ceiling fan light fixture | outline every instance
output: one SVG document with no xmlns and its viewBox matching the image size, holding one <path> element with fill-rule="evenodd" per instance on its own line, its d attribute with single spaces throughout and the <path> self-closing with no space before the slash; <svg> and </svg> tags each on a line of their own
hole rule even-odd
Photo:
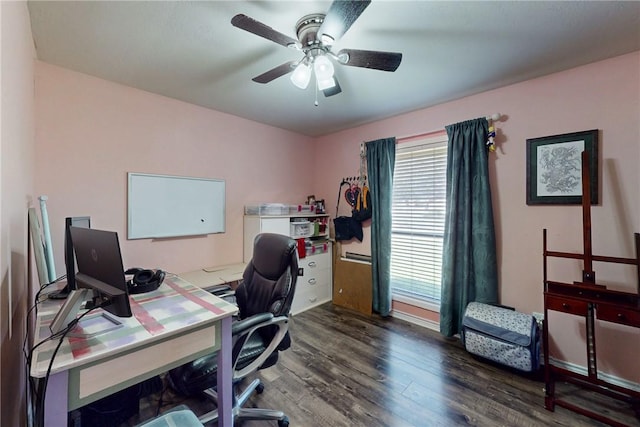
<svg viewBox="0 0 640 427">
<path fill-rule="evenodd" d="M 311 77 L 311 67 L 305 63 L 300 63 L 295 69 L 291 75 L 290 79 L 294 85 L 301 89 L 306 89 L 310 81 Z"/>
<path fill-rule="evenodd" d="M 320 55 L 315 58 L 314 63 L 314 70 L 318 81 L 323 80 L 327 80 L 333 78 L 334 72 L 334 67 L 332 63 L 328 57 L 324 55 Z"/>
<path fill-rule="evenodd" d="M 328 79 L 322 79 L 317 78 L 317 83 L 319 91 L 320 90 L 324 90 L 332 88 L 336 86 L 336 82 L 334 78 L 332 77 Z"/>
<path fill-rule="evenodd" d="M 393 72 L 399 67 L 403 53 L 355 49 L 342 49 L 337 55 L 332 52 L 333 44 L 340 39 L 368 6 L 372 0 L 333 0 L 327 13 L 314 13 L 302 17 L 295 25 L 297 40 L 243 14 L 237 14 L 230 20 L 233 26 L 289 48 L 294 48 L 305 54 L 300 60 L 286 62 L 252 79 L 256 83 L 268 83 L 282 76 L 289 74 L 290 79 L 295 86 L 304 90 L 308 87 L 313 74 L 315 74 L 316 96 L 320 88 L 327 98 L 342 92 L 338 79 L 335 75 L 335 64 Z"/>
</svg>

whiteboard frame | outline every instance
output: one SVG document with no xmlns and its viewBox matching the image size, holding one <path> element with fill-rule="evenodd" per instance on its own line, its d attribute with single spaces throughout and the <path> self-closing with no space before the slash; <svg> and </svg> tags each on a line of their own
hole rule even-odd
<svg viewBox="0 0 640 427">
<path fill-rule="evenodd" d="M 127 199 L 127 239 L 131 240 L 138 239 L 184 237 L 222 233 L 226 232 L 226 181 L 221 179 L 128 172 Z M 161 216 L 167 216 L 165 211 L 161 211 L 164 202 L 166 209 L 172 209 L 171 203 L 177 216 L 169 222 Z M 197 214 L 198 218 L 202 217 L 199 222 L 192 217 Z"/>
</svg>

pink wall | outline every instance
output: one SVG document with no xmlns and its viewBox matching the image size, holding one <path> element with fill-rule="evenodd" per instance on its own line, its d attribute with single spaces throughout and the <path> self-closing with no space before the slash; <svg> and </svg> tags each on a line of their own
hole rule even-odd
<svg viewBox="0 0 640 427">
<path fill-rule="evenodd" d="M 25 394 L 26 384 L 22 346 L 26 331 L 26 315 L 31 296 L 27 265 L 28 254 L 27 241 L 27 211 L 35 199 L 33 195 L 34 147 L 34 101 L 33 68 L 34 48 L 26 2 L 0 2 L 1 49 L 2 53 L 1 78 L 2 94 L 1 109 L 0 183 L 2 197 L 0 203 L 0 365 L 0 426 L 26 426 Z"/>
<path fill-rule="evenodd" d="M 37 194 L 49 195 L 49 208 L 58 272 L 62 273 L 62 222 L 67 215 L 91 215 L 95 227 L 120 231 L 125 266 L 161 267 L 176 272 L 242 260 L 242 213 L 244 204 L 261 201 L 300 202 L 310 193 L 325 199 L 329 212 L 333 215 L 340 178 L 357 174 L 359 163 L 359 142 L 391 136 L 401 137 L 441 130 L 447 124 L 500 112 L 505 116 L 496 126 L 498 151 L 492 155 L 491 173 L 497 230 L 501 302 L 525 312 L 542 311 L 542 228 L 548 228 L 550 249 L 565 251 L 582 251 L 580 207 L 527 206 L 525 202 L 525 139 L 591 129 L 600 129 L 601 203 L 592 209 L 594 253 L 628 258 L 634 255 L 632 233 L 640 230 L 640 196 L 638 164 L 640 157 L 640 52 L 638 52 L 387 119 L 313 140 L 300 135 L 126 87 L 39 62 L 36 63 L 36 143 L 38 168 L 35 178 Z M 221 178 L 227 180 L 227 230 L 225 234 L 182 239 L 126 241 L 126 175 L 128 171 Z M 599 280 L 619 290 L 635 290 L 634 270 L 595 265 Z M 640 337 L 637 332 L 621 331 L 605 360 L 615 360 L 615 349 L 624 344 L 631 354 L 640 353 Z M 580 341 L 575 333 L 557 351 L 571 362 L 579 363 Z M 570 263 L 551 267 L 550 271 L 559 281 L 579 278 L 579 264 Z M 614 374 L 640 383 L 640 367 L 611 364 Z M 348 251 L 369 252 L 368 239 Z"/>
<path fill-rule="evenodd" d="M 308 173 L 313 147 L 311 139 L 297 134 L 88 76 L 44 63 L 36 62 L 36 150 L 37 160 L 36 187 L 39 195 L 46 193 L 58 276 L 64 273 L 63 254 L 64 216 L 91 215 L 92 227 L 119 232 L 125 267 L 161 268 L 177 273 L 205 267 L 242 261 L 243 205 L 256 202 L 302 203 L 313 190 L 313 177 Z M 199 237 L 153 240 L 126 240 L 127 212 L 127 172 L 151 173 L 225 179 L 226 183 L 226 233 Z M 161 201 L 156 208 L 165 209 Z"/>
<path fill-rule="evenodd" d="M 637 165 L 640 158 L 640 51 L 622 56 L 406 114 L 319 138 L 316 145 L 317 152 L 332 153 L 329 157 L 315 156 L 322 159 L 316 169 L 316 193 L 325 195 L 328 207 L 335 206 L 338 185 L 342 176 L 354 175 L 358 168 L 359 142 L 392 136 L 401 137 L 441 130 L 445 125 L 498 112 L 506 116 L 497 123 L 497 152 L 491 155 L 491 174 L 498 246 L 499 277 L 501 302 L 525 312 L 541 312 L 543 308 L 542 287 L 542 228 L 548 228 L 549 248 L 554 250 L 582 252 L 582 231 L 581 208 L 577 206 L 526 206 L 526 139 L 593 129 L 600 129 L 600 161 L 601 203 L 591 209 L 594 254 L 634 258 L 633 233 L 640 232 L 640 170 Z M 636 291 L 637 282 L 632 268 L 623 266 L 610 267 L 597 262 L 594 266 L 599 281 L 619 290 Z M 573 281 L 580 278 L 580 264 L 564 260 L 562 265 L 550 265 L 550 278 Z M 640 331 L 621 333 L 619 346 L 611 346 L 608 358 L 613 358 L 624 341 L 627 354 L 640 354 Z M 568 339 L 567 359 L 574 362 L 579 358 L 574 354 L 584 351 L 573 333 L 574 341 Z M 623 368 L 623 376 L 640 384 L 640 366 L 636 362 L 631 369 Z M 369 240 L 343 247 L 352 252 L 369 252 Z"/>
</svg>

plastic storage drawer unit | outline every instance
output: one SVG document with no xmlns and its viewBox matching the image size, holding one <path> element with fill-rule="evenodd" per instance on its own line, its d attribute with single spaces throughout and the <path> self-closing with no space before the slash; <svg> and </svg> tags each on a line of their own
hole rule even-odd
<svg viewBox="0 0 640 427">
<path fill-rule="evenodd" d="M 203 425 L 192 411 L 187 409 L 181 410 L 174 410 L 166 413 L 143 424 L 138 425 L 138 427 L 204 427 Z"/>
</svg>

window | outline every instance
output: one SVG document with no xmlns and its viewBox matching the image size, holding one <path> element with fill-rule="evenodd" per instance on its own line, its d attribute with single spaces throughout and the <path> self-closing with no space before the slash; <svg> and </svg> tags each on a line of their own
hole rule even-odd
<svg viewBox="0 0 640 427">
<path fill-rule="evenodd" d="M 397 145 L 394 175 L 392 211 L 391 287 L 394 299 L 439 304 L 440 299 L 442 251 L 444 230 L 447 151 L 447 139 L 446 134 L 424 140 Z"/>
</svg>

